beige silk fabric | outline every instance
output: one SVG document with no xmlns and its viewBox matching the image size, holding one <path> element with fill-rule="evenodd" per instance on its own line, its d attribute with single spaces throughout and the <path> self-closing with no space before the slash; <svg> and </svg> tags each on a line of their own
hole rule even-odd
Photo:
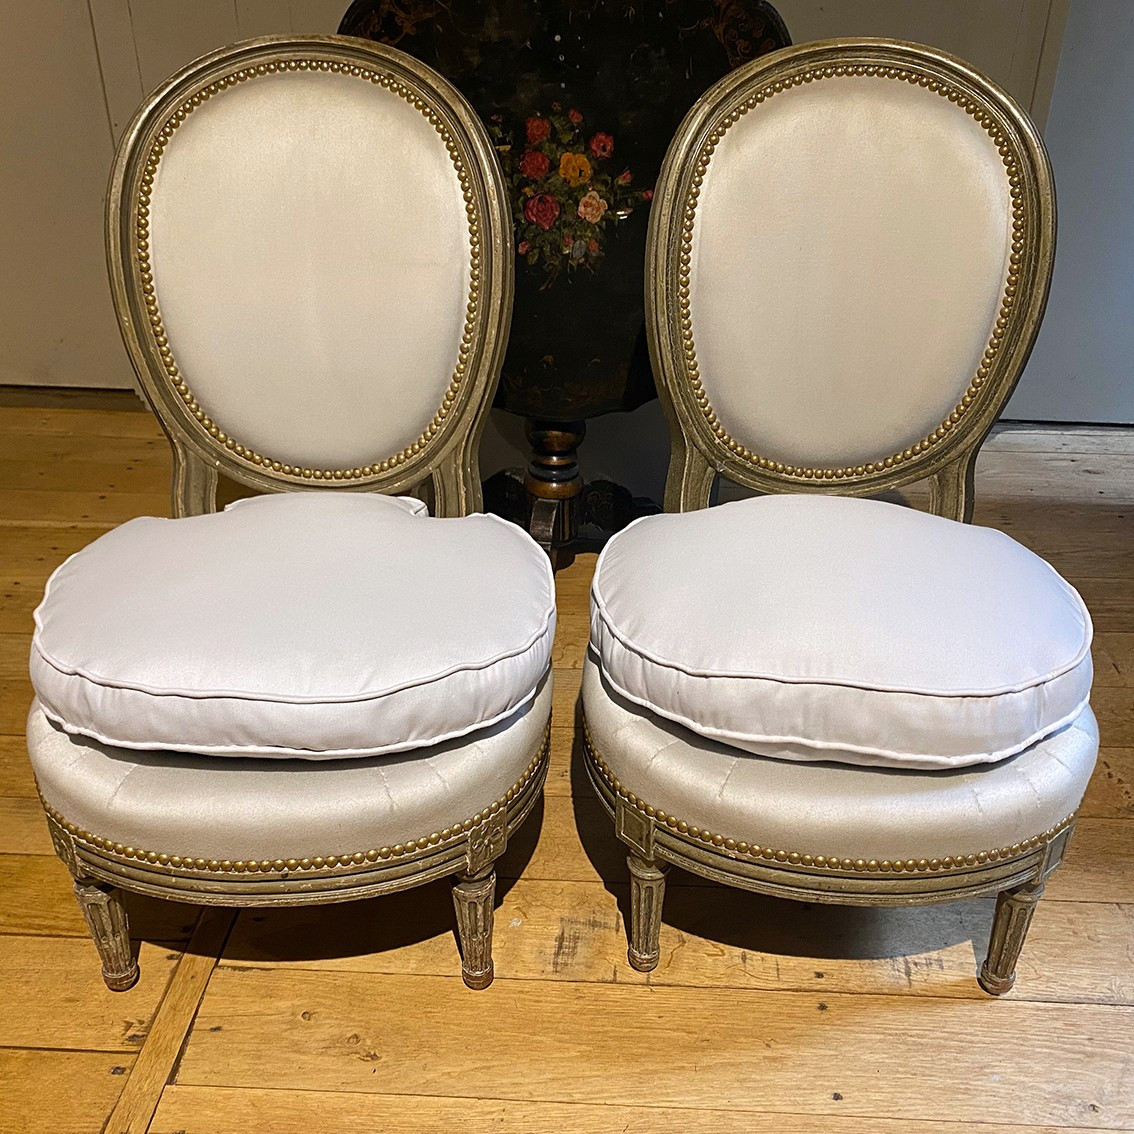
<svg viewBox="0 0 1134 1134">
<path fill-rule="evenodd" d="M 702 510 L 642 518 L 610 539 L 597 564 L 592 589 L 592 644 L 601 658 L 604 675 L 624 697 L 698 733 L 765 756 L 916 768 L 954 767 L 1000 761 L 1078 718 L 1088 701 L 1092 677 L 1090 617 L 1079 595 L 1048 564 L 1003 533 L 877 501 L 834 496 L 785 494 L 760 497 Z"/>
<path fill-rule="evenodd" d="M 975 374 L 997 315 L 1012 244 L 1012 206 L 1005 168 L 996 145 L 975 119 L 937 92 L 892 78 L 827 77 L 777 93 L 726 129 L 707 168 L 696 211 L 689 285 L 693 334 L 703 387 L 721 424 L 732 438 L 763 457 L 799 466 L 852 467 L 891 455 L 921 439 L 947 418 Z"/>
<path fill-rule="evenodd" d="M 955 857 L 1011 846 L 1047 831 L 1077 810 L 1098 755 L 1098 729 L 1089 706 L 1071 723 L 1016 756 L 992 766 L 933 772 L 857 767 L 833 763 L 800 763 L 766 758 L 711 741 L 624 700 L 604 680 L 592 655 L 585 664 L 582 698 L 588 730 L 596 751 L 622 785 L 645 803 L 707 832 L 786 852 L 870 861 Z"/>
<path fill-rule="evenodd" d="M 32 681 L 45 713 L 65 730 L 120 747 L 197 752 L 213 755 L 333 759 L 426 747 L 492 725 L 532 698 L 548 668 L 555 623 L 554 586 L 548 557 L 521 528 L 490 515 L 437 520 L 422 513 L 419 501 L 324 490 L 241 499 L 222 513 L 179 519 L 137 518 L 104 535 L 65 562 L 51 577 L 37 613 L 31 660 Z"/>
<path fill-rule="evenodd" d="M 322 468 L 362 467 L 412 445 L 435 415 L 453 375 L 464 326 L 470 268 L 468 220 L 458 175 L 441 136 L 418 109 L 398 94 L 350 74 L 312 71 L 256 76 L 203 102 L 178 126 L 160 158 L 149 207 L 150 249 L 158 303 L 176 364 L 205 413 L 233 438 L 254 451 L 299 466 Z"/>
<path fill-rule="evenodd" d="M 98 836 L 147 851 L 210 860 L 275 860 L 360 852 L 403 843 L 464 822 L 503 797 L 519 781 L 540 748 L 551 712 L 551 675 L 546 676 L 535 697 L 499 723 L 456 740 L 406 754 L 342 761 L 220 759 L 172 752 L 138 754 L 67 734 L 48 719 L 37 702 L 32 704 L 27 729 L 29 755 L 44 802 L 77 827 Z"/>
</svg>

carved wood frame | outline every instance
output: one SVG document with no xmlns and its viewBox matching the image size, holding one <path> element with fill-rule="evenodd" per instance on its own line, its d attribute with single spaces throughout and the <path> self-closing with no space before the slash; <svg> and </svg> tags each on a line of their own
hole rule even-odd
<svg viewBox="0 0 1134 1134">
<path fill-rule="evenodd" d="M 514 261 L 509 197 L 495 153 L 480 119 L 454 87 L 424 64 L 385 45 L 345 37 L 287 35 L 248 40 L 212 53 L 184 67 L 146 99 L 123 135 L 112 169 L 106 211 L 106 244 L 112 295 L 122 334 L 145 397 L 170 440 L 174 458 L 173 514 L 180 517 L 214 510 L 218 473 L 261 491 L 311 487 L 403 492 L 431 478 L 437 515 L 463 515 L 481 508 L 478 450 L 507 343 L 512 304 Z M 418 440 L 400 453 L 376 453 L 371 465 L 326 470 L 299 467 L 245 447 L 202 409 L 191 392 L 191 376 L 181 375 L 164 327 L 150 269 L 148 210 L 152 180 L 164 149 L 180 123 L 202 103 L 237 85 L 279 72 L 312 70 L 340 73 L 395 92 L 426 117 L 445 142 L 463 190 L 469 229 L 468 305 L 465 331 L 451 384 L 435 415 Z"/>
<path fill-rule="evenodd" d="M 484 127 L 458 91 L 428 67 L 394 49 L 362 40 L 324 36 L 279 36 L 246 41 L 212 53 L 185 67 L 147 98 L 123 136 L 112 170 L 107 206 L 107 253 L 113 300 L 126 346 L 146 398 L 173 447 L 173 514 L 179 517 L 214 512 L 219 473 L 261 491 L 326 488 L 396 493 L 432 478 L 437 515 L 462 516 L 482 507 L 477 452 L 507 342 L 513 287 L 511 208 L 498 161 Z M 275 72 L 315 70 L 344 74 L 394 91 L 423 113 L 446 142 L 464 193 L 469 231 L 468 306 L 464 337 L 446 399 L 417 443 L 361 469 L 301 470 L 247 449 L 204 413 L 179 370 L 163 326 L 148 259 L 148 190 L 165 144 L 188 113 L 230 87 Z M 77 827 L 42 799 L 55 850 L 75 879 L 75 891 L 101 957 L 105 982 L 114 991 L 130 987 L 139 977 L 119 889 L 196 904 L 234 906 L 324 904 L 393 893 L 451 874 L 464 980 L 481 989 L 492 981 L 491 942 L 496 860 L 535 804 L 547 775 L 550 733 L 546 732 L 522 778 L 499 800 L 485 802 L 481 813 L 453 819 L 455 825 L 388 848 L 330 848 L 322 859 L 220 862 L 179 856 L 178 849 L 131 848 Z"/>
<path fill-rule="evenodd" d="M 1045 309 L 1054 258 L 1056 216 L 1053 181 L 1044 145 L 1033 123 L 1007 93 L 965 63 L 941 51 L 898 41 L 871 39 L 841 39 L 809 43 L 775 52 L 724 77 L 698 101 L 678 130 L 663 163 L 651 212 L 647 253 L 646 311 L 650 350 L 662 405 L 669 422 L 672 448 L 665 500 L 667 512 L 705 507 L 718 474 L 761 492 L 831 492 L 858 496 L 879 494 L 929 477 L 932 512 L 960 520 L 971 519 L 973 471 L 979 447 L 1014 388 L 1032 348 Z M 933 90 L 982 125 L 1001 153 L 1013 205 L 1013 246 L 999 314 L 980 366 L 954 410 L 923 440 L 853 468 L 818 468 L 773 461 L 751 451 L 723 429 L 700 382 L 689 298 L 688 276 L 699 193 L 715 147 L 731 125 L 786 88 L 840 76 L 908 82 Z"/>
<path fill-rule="evenodd" d="M 664 502 L 668 512 L 706 508 L 718 474 L 760 492 L 830 492 L 859 496 L 880 494 L 928 477 L 931 511 L 963 522 L 972 518 L 974 469 L 979 448 L 1018 380 L 1036 337 L 1046 304 L 1054 258 L 1055 202 L 1051 170 L 1043 143 L 1030 119 L 1005 92 L 959 59 L 933 49 L 891 40 L 843 39 L 810 43 L 779 51 L 738 69 L 710 89 L 688 114 L 667 151 L 651 212 L 647 252 L 646 306 L 650 351 L 673 446 Z M 842 76 L 910 82 L 933 90 L 976 119 L 990 135 L 1003 159 L 1013 207 L 1013 244 L 999 314 L 979 368 L 954 411 L 923 441 L 860 467 L 836 469 L 786 466 L 752 452 L 723 429 L 700 382 L 688 283 L 697 200 L 712 153 L 728 127 L 786 88 Z M 752 856 L 749 847 L 722 833 L 709 835 L 665 815 L 615 779 L 591 743 L 584 718 L 584 760 L 591 782 L 630 852 L 631 910 L 629 961 L 645 972 L 657 966 L 666 865 L 673 864 L 712 880 L 748 890 L 801 901 L 882 906 L 933 903 L 982 895 L 999 895 L 992 936 L 979 979 L 988 993 L 1001 994 L 1013 986 L 1015 964 L 1045 879 L 1060 864 L 1074 829 L 1075 815 L 1018 846 L 968 855 L 958 862 L 834 862 L 784 849 Z"/>
</svg>

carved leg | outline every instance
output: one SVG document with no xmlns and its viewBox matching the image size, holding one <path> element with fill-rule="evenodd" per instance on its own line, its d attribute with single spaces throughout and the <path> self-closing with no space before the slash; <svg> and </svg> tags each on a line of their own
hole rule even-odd
<svg viewBox="0 0 1134 1134">
<path fill-rule="evenodd" d="M 1014 889 L 1001 892 L 998 896 L 988 954 L 980 972 L 979 983 L 984 990 L 993 995 L 1000 995 L 1010 990 L 1015 982 L 1015 969 L 1036 905 L 1044 890 L 1043 882 L 1029 882 Z"/>
<path fill-rule="evenodd" d="M 74 890 L 102 962 L 102 974 L 107 987 L 113 991 L 123 991 L 133 986 L 139 978 L 139 969 L 131 949 L 127 917 L 118 889 L 99 883 L 75 880 Z"/>
<path fill-rule="evenodd" d="M 633 968 L 642 972 L 652 971 L 657 965 L 661 954 L 659 946 L 661 915 L 665 886 L 665 868 L 659 863 L 631 854 L 627 860 L 631 878 L 631 922 L 628 960 Z"/>
<path fill-rule="evenodd" d="M 474 989 L 484 989 L 493 981 L 492 938 L 494 901 L 496 876 L 493 865 L 475 875 L 461 873 L 452 887 L 462 959 L 462 976 L 467 986 Z"/>
</svg>

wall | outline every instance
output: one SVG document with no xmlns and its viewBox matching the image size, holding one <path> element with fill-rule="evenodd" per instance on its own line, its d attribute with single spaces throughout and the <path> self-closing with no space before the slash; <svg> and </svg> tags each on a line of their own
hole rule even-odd
<svg viewBox="0 0 1134 1134">
<path fill-rule="evenodd" d="M 118 333 L 107 282 L 103 241 L 103 200 L 116 141 L 145 93 L 194 57 L 233 40 L 275 32 L 334 32 L 347 0 L 56 0 L 0 0 L 0 203 L 6 223 L 0 227 L 0 384 L 129 388 L 133 376 Z"/>
<path fill-rule="evenodd" d="M 1047 314 L 1029 365 L 1006 414 L 1019 419 L 1134 423 L 1134 132 L 1131 127 L 1134 104 L 1134 5 L 1128 0 L 1075 0 L 1069 14 L 1045 138 L 1056 175 L 1059 217 L 1057 256 Z"/>
</svg>

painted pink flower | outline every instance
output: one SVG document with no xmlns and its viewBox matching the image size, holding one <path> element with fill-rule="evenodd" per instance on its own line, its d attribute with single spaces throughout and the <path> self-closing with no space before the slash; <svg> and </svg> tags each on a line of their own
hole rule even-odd
<svg viewBox="0 0 1134 1134">
<path fill-rule="evenodd" d="M 584 116 L 575 108 L 570 108 L 568 111 L 568 117 L 571 122 L 576 125 L 582 122 Z"/>
<path fill-rule="evenodd" d="M 525 219 L 545 230 L 549 229 L 557 218 L 560 212 L 560 204 L 552 194 L 543 193 L 535 195 L 528 199 L 524 207 L 524 213 Z"/>
<path fill-rule="evenodd" d="M 551 125 L 548 119 L 538 116 L 531 116 L 526 121 L 526 140 L 531 145 L 535 145 L 547 139 L 551 131 Z"/>
<path fill-rule="evenodd" d="M 626 169 L 615 179 L 617 184 L 622 185 L 629 185 L 632 179 L 632 175 L 630 170 Z"/>
<path fill-rule="evenodd" d="M 530 149 L 525 152 L 520 164 L 520 170 L 527 177 L 533 180 L 539 180 L 547 174 L 550 168 L 550 159 L 542 151 Z"/>
<path fill-rule="evenodd" d="M 653 190 L 647 189 L 642 192 L 641 195 L 642 200 L 647 201 L 651 201 L 653 197 Z"/>
<path fill-rule="evenodd" d="M 595 158 L 604 159 L 611 157 L 614 149 L 614 139 L 609 133 L 599 132 L 592 136 L 589 143 L 589 150 Z"/>
<path fill-rule="evenodd" d="M 529 242 L 525 241 L 521 241 L 517 247 L 517 252 L 520 256 L 526 254 L 530 248 Z"/>
<path fill-rule="evenodd" d="M 580 217 L 593 224 L 597 224 L 602 218 L 608 207 L 607 202 L 600 197 L 595 191 L 591 190 L 580 199 L 577 212 Z"/>
</svg>

